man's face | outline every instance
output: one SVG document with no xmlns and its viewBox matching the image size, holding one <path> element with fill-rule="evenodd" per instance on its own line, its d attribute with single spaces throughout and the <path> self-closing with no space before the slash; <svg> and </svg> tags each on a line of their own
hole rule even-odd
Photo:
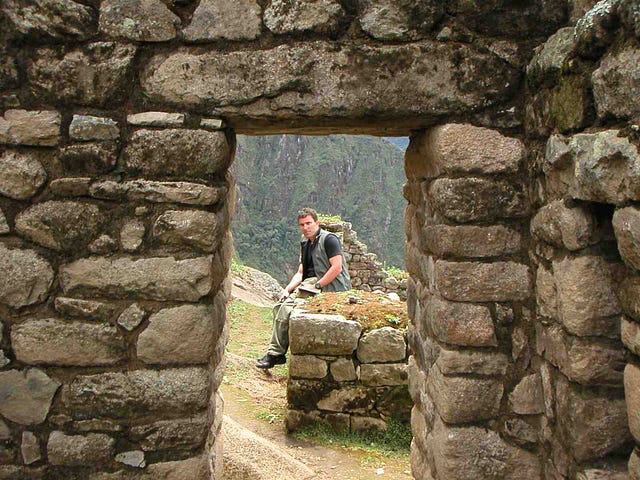
<svg viewBox="0 0 640 480">
<path fill-rule="evenodd" d="M 309 239 L 313 239 L 320 227 L 320 223 L 319 220 L 314 220 L 310 214 L 306 216 L 298 219 L 299 225 L 302 233 L 305 238 Z"/>
</svg>

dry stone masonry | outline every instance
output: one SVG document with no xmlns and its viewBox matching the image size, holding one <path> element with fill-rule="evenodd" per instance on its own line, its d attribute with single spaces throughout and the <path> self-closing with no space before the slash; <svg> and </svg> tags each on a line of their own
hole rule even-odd
<svg viewBox="0 0 640 480">
<path fill-rule="evenodd" d="M 224 317 L 232 243 L 229 230 L 236 186 L 228 171 L 234 155 L 235 134 L 302 133 L 412 134 L 406 160 L 407 295 L 410 317 L 408 375 L 413 433 L 412 473 L 415 480 L 583 480 L 640 478 L 640 248 L 639 63 L 640 9 L 637 0 L 410 1 L 372 0 L 4 0 L 0 5 L 0 445 L 0 479 L 213 479 L 222 477 L 222 399 L 218 391 L 228 329 Z M 294 355 L 293 369 L 303 383 L 321 375 L 349 383 L 353 377 L 348 354 L 324 352 Z M 393 360 L 370 364 L 362 352 L 360 378 L 398 379 Z M 324 412 L 346 400 L 336 395 L 317 407 Z M 378 289 L 378 274 L 371 273 L 361 282 Z"/>
</svg>

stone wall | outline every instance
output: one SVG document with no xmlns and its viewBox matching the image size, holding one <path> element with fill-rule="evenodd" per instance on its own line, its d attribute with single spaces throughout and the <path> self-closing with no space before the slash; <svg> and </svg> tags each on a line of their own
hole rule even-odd
<svg viewBox="0 0 640 480">
<path fill-rule="evenodd" d="M 384 430 L 389 419 L 409 422 L 412 403 L 408 390 L 407 360 L 408 352 L 405 337 L 402 331 L 389 327 L 384 327 L 363 333 L 361 324 L 338 315 L 309 314 L 297 309 L 292 315 L 290 324 L 291 350 L 287 391 L 288 405 L 286 423 L 288 430 L 294 431 L 309 425 L 324 424 L 335 430 L 356 432 L 374 429 Z"/>
</svg>

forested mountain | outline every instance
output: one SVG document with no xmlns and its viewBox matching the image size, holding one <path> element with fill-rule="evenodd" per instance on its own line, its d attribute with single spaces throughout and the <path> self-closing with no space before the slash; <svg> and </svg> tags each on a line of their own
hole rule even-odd
<svg viewBox="0 0 640 480">
<path fill-rule="evenodd" d="M 236 218 L 232 227 L 237 255 L 243 263 L 269 273 L 282 282 L 286 281 L 297 265 L 300 237 L 295 214 L 302 206 L 310 206 L 323 213 L 339 215 L 352 223 L 359 236 L 386 264 L 404 268 L 404 210 L 406 202 L 402 196 L 402 186 L 405 181 L 402 145 L 407 143 L 399 138 L 400 146 L 378 137 L 341 135 L 319 136 L 282 135 L 257 137 L 239 136 L 235 163 L 233 167 L 238 186 L 238 204 Z"/>
</svg>

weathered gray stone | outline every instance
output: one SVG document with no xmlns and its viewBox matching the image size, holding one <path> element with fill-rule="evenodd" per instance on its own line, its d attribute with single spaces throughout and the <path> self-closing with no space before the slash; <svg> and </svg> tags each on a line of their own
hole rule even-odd
<svg viewBox="0 0 640 480">
<path fill-rule="evenodd" d="M 640 455 L 636 449 L 634 449 L 630 457 L 628 465 L 629 480 L 636 480 L 640 479 Z"/>
<path fill-rule="evenodd" d="M 44 100 L 49 99 L 57 103 L 61 101 L 93 106 L 102 106 L 111 101 L 122 101 L 125 97 L 126 79 L 137 48 L 131 45 L 121 45 L 111 42 L 99 42 L 89 44 L 77 49 L 67 48 L 39 48 L 27 66 L 27 77 L 33 94 Z"/>
<path fill-rule="evenodd" d="M 108 321 L 113 314 L 115 309 L 113 305 L 98 301 L 77 299 L 75 298 L 57 297 L 54 304 L 56 310 L 61 314 L 66 316 L 87 318 L 87 319 Z"/>
<path fill-rule="evenodd" d="M 340 382 L 349 381 L 353 381 L 357 379 L 357 375 L 354 363 L 351 359 L 340 358 L 330 363 L 330 371 L 332 376 L 334 380 Z"/>
<path fill-rule="evenodd" d="M 21 213 L 16 217 L 15 226 L 17 232 L 33 242 L 51 249 L 66 251 L 77 251 L 83 248 L 97 236 L 103 219 L 100 210 L 96 205 L 72 201 L 49 201 L 34 205 Z"/>
<path fill-rule="evenodd" d="M 48 262 L 32 250 L 9 249 L 0 243 L 0 303 L 16 308 L 43 302 L 46 298 L 54 278 L 53 270 Z"/>
<path fill-rule="evenodd" d="M 516 414 L 525 415 L 533 415 L 543 413 L 543 406 L 544 404 L 541 378 L 539 374 L 532 374 L 524 377 L 509 395 L 509 400 L 511 407 Z"/>
<path fill-rule="evenodd" d="M 11 230 L 8 223 L 5 215 L 1 208 L 0 211 L 0 235 L 4 235 L 8 233 L 10 233 Z"/>
<path fill-rule="evenodd" d="M 6 418 L 14 422 L 24 425 L 37 425 L 44 422 L 49 412 L 53 398 L 60 385 L 57 381 L 53 380 L 40 370 L 32 368 L 24 371 L 10 370 L 0 372 L 0 413 Z"/>
<path fill-rule="evenodd" d="M 0 90 L 3 90 L 15 87 L 18 83 L 18 73 L 15 58 L 7 52 L 6 48 L 0 48 Z"/>
<path fill-rule="evenodd" d="M 115 441 L 107 435 L 103 434 L 90 433 L 86 435 L 67 435 L 60 431 L 53 431 L 49 436 L 47 444 L 47 453 L 49 462 L 53 465 L 76 466 L 91 466 L 95 468 L 99 465 L 107 463 L 111 461 L 114 453 L 114 447 Z"/>
<path fill-rule="evenodd" d="M 512 301 L 522 301 L 528 299 L 533 292 L 531 274 L 528 266 L 513 262 L 497 262 L 491 263 L 469 262 L 453 262 L 438 260 L 435 265 L 436 285 L 438 290 L 443 297 L 449 300 L 467 302 L 480 302 L 495 301 L 499 302 Z"/>
<path fill-rule="evenodd" d="M 366 388 L 360 387 L 347 387 L 342 389 L 330 390 L 329 394 L 320 399 L 317 403 L 317 408 L 321 410 L 326 410 L 336 412 L 366 413 L 371 400 Z"/>
<path fill-rule="evenodd" d="M 96 174 L 102 174 L 110 171 L 116 166 L 118 147 L 118 143 L 113 141 L 101 141 L 68 145 L 61 149 L 60 159 L 67 174 L 79 175 Z M 72 180 L 70 179 L 58 179 L 58 181 L 65 180 Z M 54 185 L 51 185 L 52 190 Z"/>
<path fill-rule="evenodd" d="M 516 229 L 500 225 L 486 226 L 488 227 L 471 226 L 427 225 L 424 229 L 424 240 L 426 248 L 432 253 L 438 256 L 454 256 L 458 257 L 479 258 L 499 256 L 517 253 L 522 250 L 522 236 Z"/>
<path fill-rule="evenodd" d="M 602 60 L 599 67 L 592 75 L 593 90 L 597 110 L 600 117 L 607 117 L 632 118 L 640 113 L 636 100 L 640 94 L 640 68 L 637 63 L 640 56 L 640 48 L 629 48 L 619 52 L 607 54 Z"/>
<path fill-rule="evenodd" d="M 633 277 L 629 277 L 623 280 L 617 293 L 619 297 L 624 313 L 638 321 L 640 321 L 640 277 L 635 276 Z"/>
<path fill-rule="evenodd" d="M 57 145 L 60 139 L 60 133 L 61 115 L 55 111 L 31 111 L 14 109 L 5 111 L 4 117 L 0 117 L 0 143 L 16 145 L 43 146 L 53 146 Z"/>
<path fill-rule="evenodd" d="M 616 294 L 620 277 L 622 273 L 620 264 L 611 263 L 598 256 L 582 256 L 580 257 L 569 257 L 553 262 L 554 277 L 558 295 L 558 305 L 560 320 L 567 330 L 574 335 L 582 336 L 605 335 L 616 339 L 619 335 L 619 327 L 621 307 Z"/>
<path fill-rule="evenodd" d="M 6 0 L 3 4 L 2 9 L 18 34 L 33 40 L 44 41 L 86 40 L 95 33 L 96 28 L 91 9 L 85 6 L 72 1 L 54 0 L 31 0 L 27 1 L 13 0 Z"/>
<path fill-rule="evenodd" d="M 474 126 L 469 124 L 445 124 L 422 132 L 413 137 L 405 156 L 405 170 L 408 178 L 434 178 L 447 174 L 451 175 L 469 173 L 483 174 L 512 173 L 518 171 L 525 154 L 524 144 L 519 139 L 502 136 L 498 131 Z"/>
<path fill-rule="evenodd" d="M 115 327 L 104 324 L 90 324 L 78 322 L 72 322 L 51 318 L 47 319 L 30 320 L 16 325 L 12 328 L 11 335 L 12 345 L 17 359 L 28 364 L 38 364 L 76 366 L 111 365 L 126 359 L 126 349 L 123 339 Z"/>
<path fill-rule="evenodd" d="M 426 317 L 435 337 L 439 340 L 446 343 L 465 346 L 498 346 L 494 327 L 490 312 L 486 306 L 450 302 L 433 296 L 427 305 Z"/>
<path fill-rule="evenodd" d="M 506 373 L 509 362 L 507 355 L 498 352 L 482 351 L 468 351 L 450 350 L 443 348 L 440 351 L 436 364 L 439 369 L 444 375 L 469 374 L 500 376 Z"/>
<path fill-rule="evenodd" d="M 586 468 L 578 473 L 575 480 L 630 480 L 627 468 L 623 463 L 613 461 L 615 462 L 608 462 L 602 465 L 602 468 Z"/>
<path fill-rule="evenodd" d="M 47 173 L 41 163 L 35 158 L 30 155 L 10 150 L 0 154 L 0 194 L 18 200 L 24 200 L 33 196 L 45 182 L 47 177 Z"/>
<path fill-rule="evenodd" d="M 60 270 L 60 282 L 64 293 L 84 293 L 112 298 L 130 297 L 159 300 L 196 301 L 210 291 L 212 282 L 211 273 L 211 256 L 180 260 L 176 260 L 172 257 L 137 259 L 126 257 L 112 259 L 104 258 L 86 258 L 62 266 Z"/>
<path fill-rule="evenodd" d="M 398 363 L 394 364 L 362 364 L 360 367 L 360 379 L 365 386 L 373 386 L 408 385 L 408 376 L 407 365 L 403 363 Z"/>
<path fill-rule="evenodd" d="M 536 444 L 539 440 L 538 429 L 520 418 L 514 418 L 505 421 L 504 428 L 504 432 L 514 440 L 519 445 Z"/>
<path fill-rule="evenodd" d="M 111 36 L 134 41 L 147 42 L 159 42 L 171 40 L 176 37 L 180 19 L 160 0 L 106 0 L 101 3 L 99 24 L 101 32 Z"/>
<path fill-rule="evenodd" d="M 195 247 L 206 252 L 214 252 L 220 244 L 224 223 L 220 214 L 197 210 L 170 210 L 163 213 L 156 221 L 153 228 L 153 236 L 165 244 Z"/>
<path fill-rule="evenodd" d="M 631 439 L 624 398 L 617 392 L 603 392 L 595 391 L 572 384 L 560 376 L 557 385 L 557 401 L 558 421 L 560 429 L 577 462 L 581 463 L 594 460 L 616 452 L 622 451 Z"/>
<path fill-rule="evenodd" d="M 164 309 L 150 316 L 148 327 L 138 336 L 137 351 L 138 358 L 148 364 L 174 364 L 207 363 L 212 353 L 214 329 L 214 322 L 220 319 L 214 319 L 212 310 L 207 305 L 183 305 L 177 307 Z"/>
<path fill-rule="evenodd" d="M 79 375 L 63 389 L 63 401 L 71 410 L 76 418 L 102 418 L 125 419 L 137 416 L 144 416 L 160 412 L 170 411 L 174 414 L 191 414 L 206 407 L 209 399 L 209 376 L 205 368 L 189 368 L 154 370 L 138 370 L 122 373 L 116 372 L 91 375 Z"/>
<path fill-rule="evenodd" d="M 120 242 L 124 251 L 129 252 L 135 252 L 141 245 L 145 234 L 146 228 L 143 222 L 138 219 L 134 218 L 132 219 L 127 219 L 124 223 L 120 232 Z"/>
<path fill-rule="evenodd" d="M 589 58 L 598 58 L 601 52 L 612 42 L 615 37 L 615 26 L 617 22 L 617 0 L 600 0 L 576 22 L 574 35 L 576 43 L 576 50 L 582 55 Z"/>
<path fill-rule="evenodd" d="M 629 30 L 634 32 L 636 36 L 640 38 L 640 10 L 637 4 L 634 0 L 622 0 L 619 5 L 618 12 L 621 18 L 622 22 Z"/>
<path fill-rule="evenodd" d="M 387 425 L 385 421 L 381 419 L 373 417 L 351 416 L 351 431 L 356 432 L 385 431 L 387 429 Z"/>
<path fill-rule="evenodd" d="M 131 114 L 127 116 L 127 121 L 130 125 L 152 127 L 179 127 L 183 125 L 185 120 L 185 115 L 181 113 L 173 113 L 148 111 L 135 114 Z"/>
<path fill-rule="evenodd" d="M 21 452 L 23 460 L 25 465 L 29 465 L 38 461 L 42 458 L 42 454 L 40 450 L 38 439 L 33 433 L 34 432 L 25 431 L 22 433 Z"/>
<path fill-rule="evenodd" d="M 630 363 L 625 367 L 624 374 L 624 381 L 626 408 L 629 418 L 629 424 L 630 432 L 636 440 L 636 443 L 640 437 L 640 368 L 632 363 Z"/>
<path fill-rule="evenodd" d="M 182 419 L 164 420 L 145 425 L 140 425 L 131 427 L 131 435 L 139 444 L 143 451 L 174 450 L 181 450 L 194 451 L 203 445 L 206 438 L 209 425 L 205 415 L 199 415 Z"/>
<path fill-rule="evenodd" d="M 225 124 L 223 120 L 218 118 L 203 118 L 200 122 L 200 127 L 204 129 L 213 130 L 219 130 L 223 128 Z"/>
<path fill-rule="evenodd" d="M 252 40 L 258 37 L 261 31 L 261 8 L 255 0 L 201 0 L 193 15 L 192 20 L 188 27 L 183 30 L 185 40 L 192 42 L 203 42 L 222 39 L 229 40 Z"/>
<path fill-rule="evenodd" d="M 192 178 L 208 178 L 213 174 L 227 168 L 231 160 L 231 153 L 230 146 L 223 132 L 211 132 L 203 130 L 174 129 L 158 130 L 150 130 L 142 129 L 134 132 L 129 141 L 126 152 L 126 164 L 128 169 L 134 172 L 139 172 L 147 178 L 169 177 Z"/>
<path fill-rule="evenodd" d="M 127 200 L 131 201 L 142 200 L 158 203 L 178 203 L 192 205 L 213 205 L 219 202 L 227 193 L 226 187 L 211 187 L 195 183 L 185 182 L 163 182 L 138 180 L 119 183 L 112 181 L 105 181 L 93 183 L 90 188 L 90 195 L 96 198 L 114 200 Z"/>
<path fill-rule="evenodd" d="M 0 440 L 7 440 L 11 438 L 11 432 L 9 428 L 5 422 L 1 420 L 0 421 Z"/>
<path fill-rule="evenodd" d="M 351 355 L 357 347 L 362 328 L 357 322 L 349 321 L 338 315 L 331 315 L 309 314 L 294 311 L 290 318 L 289 336 L 291 353 L 296 354 L 337 355 Z"/>
<path fill-rule="evenodd" d="M 105 254 L 115 252 L 118 248 L 118 244 L 116 240 L 108 235 L 103 234 L 88 246 L 90 252 L 96 254 Z"/>
<path fill-rule="evenodd" d="M 543 83 L 545 80 L 550 81 L 554 80 L 562 71 L 575 49 L 574 27 L 566 27 L 559 30 L 547 39 L 545 43 L 536 49 L 536 53 L 527 67 L 527 80 L 536 84 Z"/>
<path fill-rule="evenodd" d="M 567 249 L 572 251 L 579 250 L 593 244 L 597 243 L 599 239 L 596 230 L 597 223 L 591 210 L 586 206 L 566 207 L 563 201 L 553 201 L 539 210 L 531 221 L 531 233 L 535 236 L 554 246 Z"/>
<path fill-rule="evenodd" d="M 146 313 L 136 302 L 128 307 L 120 314 L 118 318 L 117 323 L 127 330 L 132 332 L 143 321 L 146 316 Z"/>
<path fill-rule="evenodd" d="M 366 333 L 359 340 L 357 351 L 357 356 L 361 363 L 380 363 L 404 361 L 406 357 L 406 351 L 407 349 L 404 334 L 400 331 L 391 327 L 383 327 Z"/>
<path fill-rule="evenodd" d="M 326 361 L 312 355 L 291 355 L 289 367 L 289 375 L 293 377 L 303 378 L 320 379 L 326 377 L 328 370 L 328 366 Z"/>
<path fill-rule="evenodd" d="M 433 29 L 444 13 L 444 5 L 440 2 L 432 0 L 418 3 L 409 1 L 377 0 L 366 0 L 360 4 L 361 11 L 359 21 L 361 29 L 374 38 L 382 40 L 414 40 L 425 37 Z"/>
<path fill-rule="evenodd" d="M 506 181 L 472 177 L 470 178 L 439 178 L 430 183 L 428 190 L 428 197 L 434 209 L 450 220 L 460 223 L 494 221 L 501 218 L 519 218 L 527 215 L 529 211 L 528 195 L 524 186 Z"/>
<path fill-rule="evenodd" d="M 619 209 L 615 212 L 612 221 L 620 255 L 626 264 L 640 271 L 640 210 L 634 207 L 626 207 L 628 208 Z"/>
<path fill-rule="evenodd" d="M 621 339 L 623 344 L 633 353 L 638 356 L 640 356 L 640 325 L 636 322 L 624 316 L 621 323 Z"/>
<path fill-rule="evenodd" d="M 72 421 L 73 430 L 80 432 L 89 432 L 99 430 L 99 431 L 118 432 L 122 432 L 125 427 L 117 422 L 111 420 L 93 419 L 88 420 Z"/>
<path fill-rule="evenodd" d="M 80 141 L 101 140 L 115 140 L 119 138 L 119 129 L 116 122 L 112 119 L 87 115 L 79 115 L 77 114 L 73 116 L 69 129 L 69 135 L 71 139 Z"/>
<path fill-rule="evenodd" d="M 135 451 L 130 451 L 122 452 L 116 455 L 115 458 L 116 461 L 135 468 L 145 468 L 146 466 L 145 455 L 143 451 L 137 450 Z"/>
<path fill-rule="evenodd" d="M 543 265 L 539 265 L 536 274 L 536 301 L 537 312 L 540 316 L 554 319 L 558 319 L 557 292 L 555 282 L 552 271 L 546 269 Z"/>
<path fill-rule="evenodd" d="M 340 21 L 344 19 L 345 12 L 340 3 L 334 0 L 291 1 L 273 0 L 264 12 L 264 22 L 268 29 L 277 34 L 283 34 L 312 31 L 318 33 L 336 33 L 340 25 Z"/>
</svg>

